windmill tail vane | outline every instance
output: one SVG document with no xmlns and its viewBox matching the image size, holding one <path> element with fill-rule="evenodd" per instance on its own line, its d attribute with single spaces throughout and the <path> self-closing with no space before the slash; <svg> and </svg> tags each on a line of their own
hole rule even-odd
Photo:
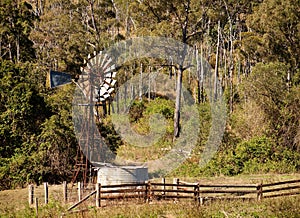
<svg viewBox="0 0 300 218">
<path fill-rule="evenodd" d="M 60 72 L 52 70 L 50 70 L 49 74 L 50 88 L 53 88 L 61 86 L 67 84 L 72 83 L 72 80 L 76 78 L 74 77 L 73 79 L 72 75 L 68 74 L 69 73 Z"/>
</svg>

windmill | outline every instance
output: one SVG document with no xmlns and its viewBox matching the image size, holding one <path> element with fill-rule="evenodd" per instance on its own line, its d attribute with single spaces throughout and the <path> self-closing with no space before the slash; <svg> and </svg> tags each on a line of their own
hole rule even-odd
<svg viewBox="0 0 300 218">
<path fill-rule="evenodd" d="M 52 88 L 64 85 L 70 83 L 75 83 L 81 92 L 80 95 L 74 95 L 74 98 L 82 98 L 83 103 L 78 105 L 78 106 L 83 114 L 82 119 L 85 119 L 80 129 L 82 133 L 78 142 L 79 146 L 78 147 L 75 168 L 72 180 L 72 184 L 75 182 L 80 173 L 82 173 L 84 184 L 90 179 L 92 178 L 92 167 L 91 160 L 95 160 L 101 161 L 101 157 L 95 159 L 94 155 L 100 155 L 99 145 L 95 146 L 95 140 L 99 143 L 102 140 L 97 140 L 94 133 L 95 117 L 100 118 L 99 110 L 99 106 L 106 110 L 106 101 L 110 100 L 115 88 L 114 88 L 117 81 L 115 79 L 117 73 L 111 57 L 101 51 L 98 54 L 94 51 L 93 57 L 89 53 L 88 60 L 84 62 L 86 65 L 80 69 L 83 74 L 72 77 L 70 74 L 51 70 L 49 75 L 50 83 L 50 87 Z M 81 102 L 80 100 L 75 102 Z"/>
</svg>

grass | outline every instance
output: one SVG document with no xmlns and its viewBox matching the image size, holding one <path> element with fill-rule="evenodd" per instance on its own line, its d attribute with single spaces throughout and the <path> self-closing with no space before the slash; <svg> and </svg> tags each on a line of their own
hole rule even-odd
<svg viewBox="0 0 300 218">
<path fill-rule="evenodd" d="M 191 200 L 181 201 L 176 203 L 172 202 L 159 201 L 155 201 L 148 204 L 146 203 L 134 201 L 124 202 L 115 202 L 111 203 L 107 206 L 98 209 L 94 207 L 94 199 L 92 198 L 89 203 L 75 209 L 84 209 L 89 208 L 88 212 L 75 213 L 64 216 L 65 217 L 114 217 L 118 218 L 133 217 L 155 217 L 159 218 L 186 217 L 300 217 L 300 196 L 285 197 L 270 199 L 264 199 L 260 202 L 254 201 L 246 201 L 238 200 L 228 201 L 222 200 L 207 202 L 202 206 L 198 206 Z M 28 188 L 0 191 L 0 217 L 34 217 L 36 212 L 34 207 L 28 207 Z M 182 178 L 182 180 L 193 182 L 200 181 L 204 183 L 225 184 L 231 184 L 236 183 L 245 184 L 262 182 L 264 183 L 296 179 L 300 178 L 299 174 L 268 174 L 264 175 L 247 175 L 232 177 L 214 177 L 197 179 L 189 178 Z M 49 186 L 49 204 L 44 206 L 43 201 L 44 199 L 43 186 L 36 186 L 35 191 L 36 195 L 39 199 L 39 217 L 60 217 L 63 212 L 72 204 L 70 203 L 66 204 L 62 203 L 62 185 Z"/>
<path fill-rule="evenodd" d="M 93 214 L 97 217 L 136 217 L 183 217 L 181 218 L 190 217 L 236 217 L 300 217 L 299 210 L 300 212 L 300 196 L 295 197 L 290 197 L 278 199 L 269 199 L 262 202 L 250 201 L 246 202 L 238 201 L 215 201 L 200 207 L 195 205 L 192 201 L 186 202 L 180 202 L 176 204 L 172 203 L 161 203 L 140 205 L 120 206 L 113 208 L 105 208 Z"/>
<path fill-rule="evenodd" d="M 202 206 L 196 206 L 193 201 L 181 201 L 176 203 L 172 202 L 158 202 L 147 204 L 142 204 L 128 203 L 121 205 L 113 205 L 97 209 L 91 206 L 87 212 L 83 212 L 68 214 L 62 217 L 81 217 L 90 218 L 99 217 L 108 218 L 106 217 L 115 218 L 134 218 L 138 217 L 145 218 L 176 218 L 174 217 L 182 218 L 215 217 L 215 218 L 238 217 L 284 217 L 293 218 L 300 217 L 299 210 L 300 212 L 300 196 L 296 196 L 292 197 L 288 197 L 273 199 L 266 199 L 261 202 L 251 201 L 241 201 L 237 200 L 233 201 L 216 201 L 210 202 Z M 39 217 L 60 217 L 65 208 L 55 203 L 50 203 L 49 205 L 42 207 L 39 211 Z M 20 211 L 11 211 L 13 212 L 6 211 L 1 217 L 35 217 L 35 209 L 27 207 Z"/>
</svg>

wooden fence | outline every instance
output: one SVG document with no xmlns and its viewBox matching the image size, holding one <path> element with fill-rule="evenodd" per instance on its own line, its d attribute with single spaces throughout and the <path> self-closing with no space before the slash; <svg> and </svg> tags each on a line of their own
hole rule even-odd
<svg viewBox="0 0 300 218">
<path fill-rule="evenodd" d="M 181 199 L 191 199 L 196 203 L 200 205 L 204 204 L 207 201 L 218 199 L 232 199 L 255 200 L 260 201 L 264 198 L 271 198 L 283 196 L 296 195 L 300 195 L 300 179 L 266 184 L 213 184 L 191 183 L 184 182 L 177 179 L 173 179 L 173 182 L 167 183 L 165 179 L 160 182 L 148 182 L 136 184 L 131 184 L 105 185 L 97 184 L 90 188 L 85 196 L 82 195 L 81 184 L 78 182 L 77 191 L 77 202 L 68 208 L 68 212 L 93 196 L 96 207 L 101 207 L 102 204 L 114 200 L 121 201 L 119 200 L 139 199 L 145 202 L 160 200 L 169 200 L 178 201 Z M 63 185 L 63 196 L 65 203 L 71 203 L 68 189 L 66 182 Z M 29 185 L 29 204 L 34 204 L 34 193 L 33 186 Z M 47 183 L 44 183 L 44 190 L 45 204 L 48 203 L 48 187 Z M 38 206 L 37 197 L 36 199 L 36 206 Z"/>
</svg>

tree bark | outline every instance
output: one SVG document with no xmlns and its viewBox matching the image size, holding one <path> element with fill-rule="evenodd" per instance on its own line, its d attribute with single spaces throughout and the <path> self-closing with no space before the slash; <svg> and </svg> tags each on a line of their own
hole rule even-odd
<svg viewBox="0 0 300 218">
<path fill-rule="evenodd" d="M 218 83 L 218 72 L 219 56 L 219 52 L 220 36 L 220 21 L 218 21 L 218 34 L 217 45 L 216 56 L 214 76 L 215 77 L 214 86 L 214 100 L 216 100 L 218 96 L 218 89 L 217 91 Z"/>
<path fill-rule="evenodd" d="M 175 103 L 174 120 L 174 138 L 179 137 L 180 133 L 180 117 L 181 101 L 182 83 L 182 79 L 184 68 L 183 64 L 185 59 L 187 48 L 188 30 L 189 17 L 190 9 L 190 0 L 188 0 L 186 6 L 184 3 L 185 11 L 185 18 L 183 23 L 181 24 L 182 28 L 182 43 L 184 43 L 184 48 L 183 50 L 181 63 L 179 65 L 177 78 L 176 89 L 176 99 Z"/>
<path fill-rule="evenodd" d="M 89 2 L 91 9 L 91 15 L 92 23 L 94 30 L 96 33 L 96 38 L 98 44 L 100 40 L 100 34 L 96 24 L 95 18 L 94 7 L 94 0 L 89 0 Z"/>
<path fill-rule="evenodd" d="M 177 80 L 176 87 L 176 98 L 175 105 L 174 122 L 174 137 L 178 137 L 180 133 L 180 116 L 181 102 L 181 98 L 182 82 L 183 68 L 181 65 L 178 70 Z"/>
</svg>

